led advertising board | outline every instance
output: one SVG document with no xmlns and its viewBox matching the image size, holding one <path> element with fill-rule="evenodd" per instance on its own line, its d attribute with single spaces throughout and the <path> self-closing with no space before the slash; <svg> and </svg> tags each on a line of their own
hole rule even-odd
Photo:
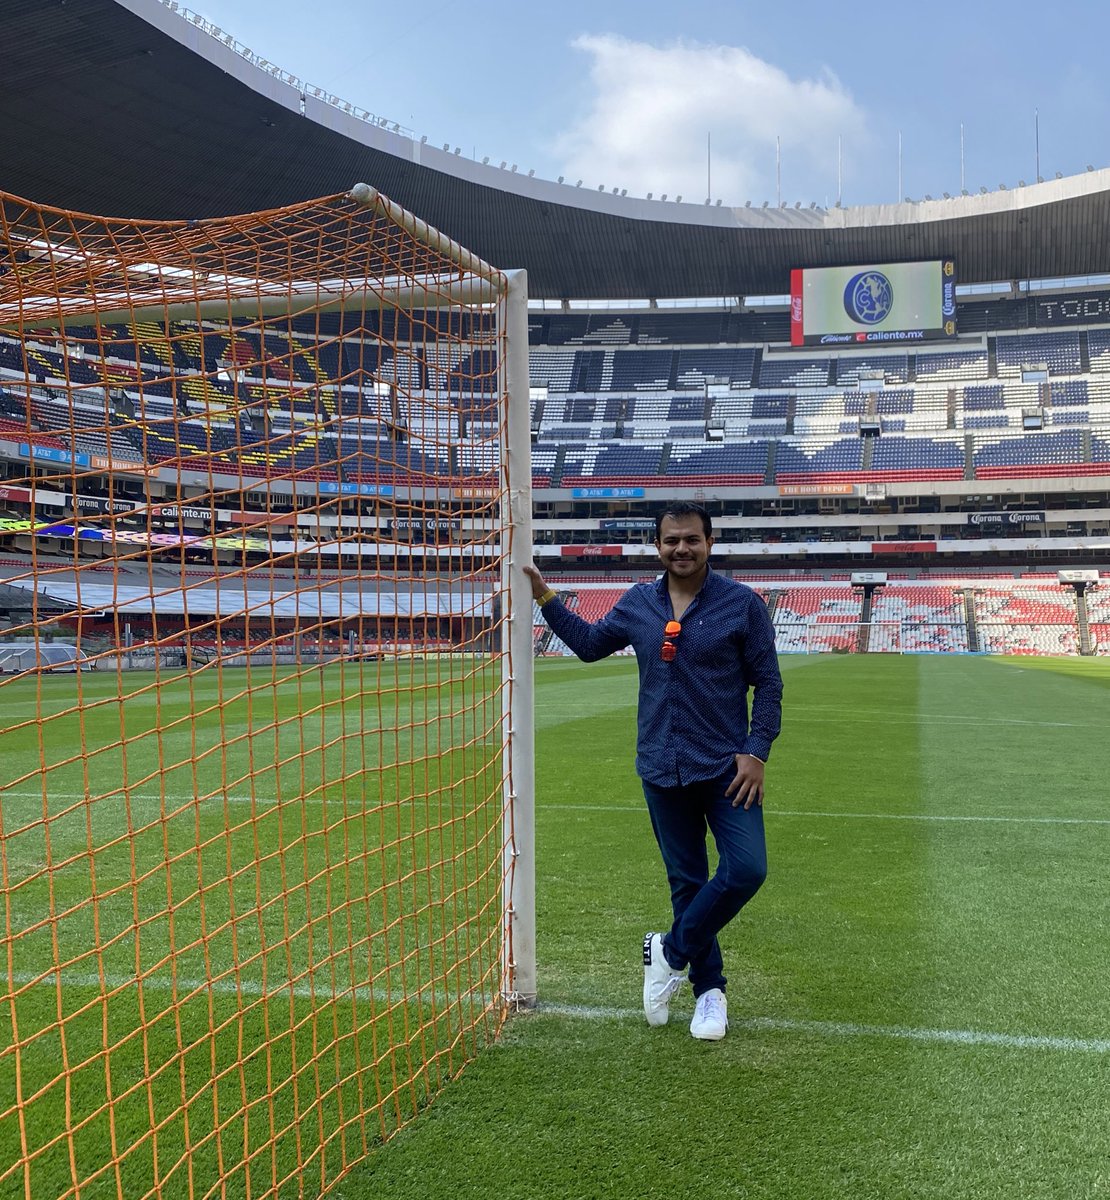
<svg viewBox="0 0 1110 1200">
<path fill-rule="evenodd" d="M 956 334 L 956 272 L 953 260 L 833 268 L 799 269 L 791 271 L 791 343 L 795 346 L 893 344 L 955 338 Z"/>
</svg>

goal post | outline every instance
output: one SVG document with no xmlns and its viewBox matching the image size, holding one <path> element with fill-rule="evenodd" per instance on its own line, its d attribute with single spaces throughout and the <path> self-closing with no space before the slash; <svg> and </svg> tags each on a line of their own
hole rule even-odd
<svg viewBox="0 0 1110 1200">
<path fill-rule="evenodd" d="M 902 621 L 879 621 L 867 622 L 847 620 L 830 620 L 809 620 L 805 626 L 805 650 L 806 654 L 825 653 L 905 653 L 904 627 Z"/>
<path fill-rule="evenodd" d="M 325 1194 L 423 1108 L 536 994 L 531 589 L 531 487 L 526 274 L 495 268 L 364 184 L 350 192 L 262 213 L 193 222 L 126 221 L 58 210 L 0 192 L 0 711 L 0 1081 L 0 1192 L 52 1198 L 97 1192 L 128 1197 Z"/>
<path fill-rule="evenodd" d="M 506 335 L 505 387 L 516 418 L 503 422 L 502 490 L 509 508 L 509 549 L 502 561 L 502 589 L 509 598 L 513 619 L 506 622 L 503 644 L 504 661 L 507 666 L 507 686 L 503 691 L 507 729 L 505 747 L 506 815 L 503 876 L 507 882 L 506 930 L 502 976 L 507 1004 L 533 1007 L 537 998 L 536 951 L 534 714 L 533 598 L 531 584 L 523 569 L 532 562 L 531 432 L 528 356 L 527 279 L 523 269 L 508 273 L 508 285 L 500 302 Z"/>
</svg>

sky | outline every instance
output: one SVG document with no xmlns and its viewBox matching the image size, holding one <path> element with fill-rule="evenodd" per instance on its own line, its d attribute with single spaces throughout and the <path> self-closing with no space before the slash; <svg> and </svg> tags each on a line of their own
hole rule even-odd
<svg viewBox="0 0 1110 1200">
<path fill-rule="evenodd" d="M 466 155 L 517 164 L 520 172 L 644 196 L 759 203 L 875 204 L 1033 183 L 1038 171 L 1046 179 L 1110 165 L 1110 73 L 1104 68 L 1110 13 L 1106 0 L 1078 0 L 1060 5 L 1013 0 L 856 5 L 742 0 L 559 0 L 555 3 L 507 2 L 379 4 L 371 0 L 189 0 L 189 6 L 251 49 L 305 81 Z"/>
</svg>

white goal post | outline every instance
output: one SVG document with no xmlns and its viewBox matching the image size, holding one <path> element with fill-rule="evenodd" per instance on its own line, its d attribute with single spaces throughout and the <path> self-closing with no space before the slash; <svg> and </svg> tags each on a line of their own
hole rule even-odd
<svg viewBox="0 0 1110 1200">
<path fill-rule="evenodd" d="M 806 654 L 821 653 L 904 653 L 903 625 L 902 621 L 877 621 L 873 622 L 812 620 L 805 625 L 805 650 Z"/>
</svg>

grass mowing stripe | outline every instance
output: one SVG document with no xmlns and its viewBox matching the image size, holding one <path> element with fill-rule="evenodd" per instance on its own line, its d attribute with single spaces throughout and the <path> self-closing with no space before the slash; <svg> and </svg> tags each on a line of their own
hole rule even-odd
<svg viewBox="0 0 1110 1200">
<path fill-rule="evenodd" d="M 954 798 L 972 814 L 981 815 L 996 807 L 1012 808 L 1015 795 L 1027 810 L 1025 822 L 1007 822 L 997 836 L 989 836 L 989 822 L 963 823 L 966 838 L 935 838 L 928 842 L 928 935 L 945 975 L 959 981 L 946 1001 L 930 995 L 923 1023 L 940 1016 L 968 1026 L 1042 1025 L 1045 1013 L 1066 1013 L 1096 1035 L 1106 1029 L 1104 1010 L 1089 991 L 1103 971 L 1090 955 L 1092 931 L 1105 928 L 1110 906 L 1104 882 L 1107 814 L 1105 780 L 1110 771 L 1110 745 L 1104 736 L 1093 737 L 1084 729 L 1059 728 L 1036 740 L 1018 728 L 999 728 L 988 735 L 971 728 L 922 725 L 922 808 L 932 816 L 951 810 Z M 1093 714 L 1107 693 L 1101 688 L 1093 694 L 1088 679 L 1057 671 L 1002 669 L 989 662 L 940 663 L 924 662 L 919 678 L 920 703 L 929 711 L 958 696 L 960 707 L 993 716 L 1030 720 L 1047 713 L 1068 722 Z M 1086 836 L 1055 836 L 1066 825 L 1090 831 Z"/>
</svg>

